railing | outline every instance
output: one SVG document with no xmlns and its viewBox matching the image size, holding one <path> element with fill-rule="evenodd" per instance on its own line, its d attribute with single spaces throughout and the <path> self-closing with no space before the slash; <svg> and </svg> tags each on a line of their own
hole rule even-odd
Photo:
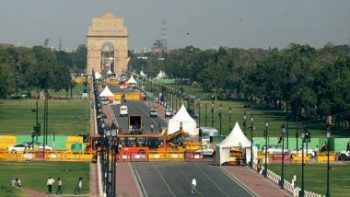
<svg viewBox="0 0 350 197">
<path fill-rule="evenodd" d="M 0 160 L 3 161 L 26 161 L 35 160 L 56 161 L 91 161 L 93 158 L 93 154 L 90 152 L 84 152 L 78 151 L 80 152 L 66 151 L 45 151 L 45 155 L 44 156 L 42 151 L 33 151 L 17 152 L 13 152 L 1 151 L 0 154 Z"/>
<path fill-rule="evenodd" d="M 293 187 L 293 186 L 288 180 L 284 180 L 284 189 L 289 192 L 295 195 L 292 196 L 298 197 L 301 190 L 299 187 Z M 267 170 L 267 178 L 271 180 L 273 182 L 277 184 L 279 184 L 281 179 L 281 177 L 272 171 L 271 170 Z M 306 191 L 305 189 L 304 194 L 304 196 L 307 197 L 324 197 L 324 195 L 316 193 L 311 191 Z"/>
</svg>

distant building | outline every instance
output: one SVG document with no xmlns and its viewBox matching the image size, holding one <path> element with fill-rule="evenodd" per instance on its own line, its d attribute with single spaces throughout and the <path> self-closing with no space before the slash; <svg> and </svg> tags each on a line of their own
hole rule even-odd
<svg viewBox="0 0 350 197">
<path fill-rule="evenodd" d="M 165 40 L 156 40 L 153 44 L 152 49 L 151 47 L 151 52 L 154 54 L 159 54 L 161 57 L 162 53 L 167 53 L 171 50 L 167 49 Z"/>
</svg>

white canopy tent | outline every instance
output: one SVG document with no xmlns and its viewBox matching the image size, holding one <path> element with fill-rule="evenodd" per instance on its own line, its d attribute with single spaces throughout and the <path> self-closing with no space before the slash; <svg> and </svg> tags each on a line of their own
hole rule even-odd
<svg viewBox="0 0 350 197">
<path fill-rule="evenodd" d="M 104 89 L 99 95 L 101 97 L 114 97 L 114 95 L 110 90 L 107 85 L 106 85 Z"/>
<path fill-rule="evenodd" d="M 161 69 L 160 72 L 158 74 L 156 78 L 158 79 L 162 79 L 166 77 L 165 71 L 164 73 Z"/>
<path fill-rule="evenodd" d="M 95 74 L 94 74 L 96 79 L 100 79 L 102 77 L 100 73 L 99 72 L 95 72 Z"/>
<path fill-rule="evenodd" d="M 178 112 L 170 119 L 169 118 L 168 129 L 168 134 L 170 134 L 174 133 L 179 130 L 180 130 L 181 125 L 184 131 L 190 135 L 198 135 L 198 131 L 196 127 L 196 120 L 193 119 L 189 114 L 184 106 L 185 105 L 182 105 Z"/>
<path fill-rule="evenodd" d="M 130 84 L 137 84 L 137 82 L 134 78 L 132 74 L 131 76 L 127 82 L 125 83 Z"/>
<path fill-rule="evenodd" d="M 237 121 L 234 127 L 228 136 L 219 144 L 217 144 L 216 149 L 216 161 L 218 165 L 220 165 L 230 160 L 230 147 L 240 147 L 241 149 L 245 149 L 246 147 L 246 161 L 250 161 L 250 152 L 251 142 L 243 133 L 238 123 Z M 257 150 L 255 146 L 254 145 L 253 150 L 254 155 L 253 157 L 255 164 L 256 162 L 257 154 Z"/>
<path fill-rule="evenodd" d="M 148 77 L 147 76 L 141 69 L 140 74 L 140 76 L 144 77 Z"/>
</svg>

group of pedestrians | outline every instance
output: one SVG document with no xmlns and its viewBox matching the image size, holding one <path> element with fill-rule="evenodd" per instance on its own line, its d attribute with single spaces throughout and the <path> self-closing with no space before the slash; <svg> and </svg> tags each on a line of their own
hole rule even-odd
<svg viewBox="0 0 350 197">
<path fill-rule="evenodd" d="M 83 178 L 81 177 L 79 177 L 78 181 L 75 188 L 75 192 L 76 194 L 80 194 L 82 189 L 83 183 Z M 52 189 L 55 182 L 55 181 L 56 180 L 51 177 L 49 177 L 47 181 L 47 183 L 48 193 L 50 194 L 52 193 Z M 62 196 L 63 184 L 63 180 L 59 177 L 58 176 L 57 183 L 57 187 L 56 194 L 61 194 Z"/>
<path fill-rule="evenodd" d="M 17 178 L 13 177 L 15 178 L 12 178 L 10 183 L 12 187 L 22 187 L 22 183 L 20 179 L 16 177 Z"/>
</svg>

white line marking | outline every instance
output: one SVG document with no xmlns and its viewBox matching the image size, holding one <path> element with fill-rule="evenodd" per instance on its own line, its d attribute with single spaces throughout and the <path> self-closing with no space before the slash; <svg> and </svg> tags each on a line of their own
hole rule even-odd
<svg viewBox="0 0 350 197">
<path fill-rule="evenodd" d="M 128 164 L 131 169 L 133 177 L 134 177 L 134 180 L 137 180 L 137 184 L 138 182 L 137 186 L 140 196 L 148 197 L 148 195 L 145 189 L 140 177 L 138 172 L 136 168 L 134 170 L 133 166 L 132 168 L 130 162 L 129 164 Z M 136 178 L 135 176 L 136 173 Z"/>
<path fill-rule="evenodd" d="M 206 173 L 207 172 L 205 172 L 200 168 L 199 167 L 200 171 L 204 174 L 202 175 L 206 175 L 204 176 L 208 178 L 206 179 L 210 179 L 208 180 L 220 191 L 224 194 L 224 195 L 229 197 L 229 195 L 220 188 L 215 182 L 215 181 L 212 180 Z"/>
<path fill-rule="evenodd" d="M 225 174 L 232 180 L 242 187 L 245 190 L 253 196 L 258 196 L 257 194 L 246 185 L 240 181 L 232 175 L 224 168 L 220 166 L 221 171 Z"/>
<path fill-rule="evenodd" d="M 156 169 L 161 178 L 169 190 L 169 191 L 172 196 L 176 197 L 176 195 L 175 194 L 167 183 L 165 179 L 162 175 L 158 167 L 156 167 Z M 154 163 L 153 166 L 155 166 Z"/>
</svg>

